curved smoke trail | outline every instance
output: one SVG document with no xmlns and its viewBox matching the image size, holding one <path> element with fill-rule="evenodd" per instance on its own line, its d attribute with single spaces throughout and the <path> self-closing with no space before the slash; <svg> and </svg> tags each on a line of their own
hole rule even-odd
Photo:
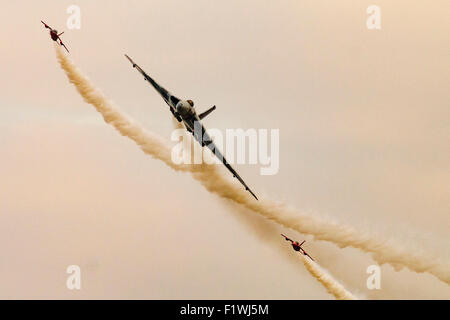
<svg viewBox="0 0 450 320">
<path fill-rule="evenodd" d="M 311 234 L 315 239 L 332 242 L 341 247 L 353 247 L 372 254 L 373 258 L 380 264 L 388 263 L 398 270 L 404 266 L 415 272 L 428 272 L 444 282 L 450 285 L 450 264 L 412 248 L 408 248 L 397 243 L 384 240 L 380 237 L 333 221 L 316 216 L 300 213 L 284 204 L 269 200 L 263 200 L 257 201 L 252 198 L 239 186 L 223 175 L 215 165 L 177 165 L 171 159 L 171 150 L 167 142 L 156 135 L 145 130 L 125 115 L 94 86 L 62 51 L 59 47 L 55 45 L 58 61 L 72 83 L 85 101 L 95 107 L 107 123 L 112 125 L 118 132 L 132 140 L 147 154 L 162 161 L 171 168 L 178 171 L 191 172 L 194 178 L 200 182 L 207 190 L 241 205 L 275 222 L 304 234 Z"/>
<path fill-rule="evenodd" d="M 304 265 L 311 275 L 319 281 L 327 290 L 331 294 L 338 300 L 357 300 L 357 298 L 349 292 L 328 273 L 323 269 L 316 263 L 308 258 L 302 255 Z"/>
</svg>

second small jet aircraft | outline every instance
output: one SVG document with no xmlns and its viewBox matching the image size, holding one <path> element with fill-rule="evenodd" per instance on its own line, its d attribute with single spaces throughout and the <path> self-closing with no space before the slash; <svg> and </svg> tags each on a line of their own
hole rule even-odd
<svg viewBox="0 0 450 320">
<path fill-rule="evenodd" d="M 41 21 L 46 29 L 50 29 L 50 33 L 51 39 L 57 43 L 59 39 L 59 45 L 64 47 L 68 53 L 69 51 L 62 41 L 60 37 L 64 32 L 62 32 L 58 34 L 58 32 L 57 30 L 52 28 L 44 22 L 41 19 Z"/>
<path fill-rule="evenodd" d="M 292 246 L 294 250 L 300 252 L 304 255 L 309 257 L 313 262 L 315 260 L 301 247 L 305 242 L 305 240 L 300 243 L 298 241 L 294 241 L 286 236 L 282 234 L 281 234 L 285 239 L 286 241 L 290 241 Z"/>
<path fill-rule="evenodd" d="M 202 146 L 207 146 L 226 167 L 240 182 L 244 186 L 246 190 L 250 192 L 255 199 L 258 200 L 255 194 L 250 189 L 243 180 L 231 166 L 215 145 L 211 138 L 206 131 L 200 120 L 201 120 L 217 108 L 214 106 L 201 114 L 197 114 L 192 100 L 181 100 L 173 95 L 157 83 L 126 54 L 125 57 L 131 62 L 132 66 L 138 70 L 144 77 L 144 79 L 152 85 L 165 101 L 174 117 L 180 122 L 183 122 L 186 128 Z"/>
</svg>

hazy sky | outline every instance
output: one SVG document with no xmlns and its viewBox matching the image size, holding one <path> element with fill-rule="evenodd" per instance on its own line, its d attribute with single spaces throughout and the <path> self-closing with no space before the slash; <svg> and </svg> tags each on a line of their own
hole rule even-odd
<svg viewBox="0 0 450 320">
<path fill-rule="evenodd" d="M 234 166 L 258 196 L 281 200 L 311 214 L 326 215 L 356 227 L 364 227 L 403 242 L 410 242 L 450 260 L 450 90 L 450 23 L 448 18 L 449 0 L 422 1 L 255 1 L 18 1 L 2 3 L 0 98 L 0 249 L 0 298 L 215 298 L 326 299 L 333 298 L 307 273 L 298 257 L 279 236 L 280 231 L 300 240 L 306 236 L 278 227 L 209 193 L 188 175 L 175 172 L 147 155 L 111 128 L 91 106 L 84 103 L 57 64 L 52 42 L 40 19 L 61 31 L 74 61 L 108 97 L 149 130 L 169 139 L 172 128 L 171 113 L 156 92 L 133 70 L 122 54 L 127 53 L 145 70 L 178 97 L 194 99 L 198 112 L 217 104 L 217 110 L 204 120 L 207 128 L 263 128 L 280 130 L 280 170 L 276 176 L 261 176 L 257 165 Z M 395 271 L 389 266 L 382 266 L 382 289 L 374 292 L 366 289 L 366 268 L 375 262 L 368 255 L 353 249 L 341 249 L 329 243 L 308 240 L 305 248 L 350 291 L 366 298 L 450 298 L 450 288 L 430 275 Z M 82 291 L 70 291 L 65 287 L 67 265 L 78 264 L 82 271 Z M 381 6 L 381 30 L 366 29 L 366 8 L 373 3 Z M 73 3 L 81 7 L 81 30 L 68 30 L 66 8 Z"/>
</svg>

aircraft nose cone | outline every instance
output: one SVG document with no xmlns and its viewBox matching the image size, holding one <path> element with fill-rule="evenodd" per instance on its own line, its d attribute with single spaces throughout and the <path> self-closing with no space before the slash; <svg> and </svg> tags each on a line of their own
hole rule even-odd
<svg viewBox="0 0 450 320">
<path fill-rule="evenodd" d="M 179 103 L 178 104 L 176 108 L 178 113 L 183 115 L 184 114 L 186 113 L 188 108 L 181 102 Z"/>
</svg>

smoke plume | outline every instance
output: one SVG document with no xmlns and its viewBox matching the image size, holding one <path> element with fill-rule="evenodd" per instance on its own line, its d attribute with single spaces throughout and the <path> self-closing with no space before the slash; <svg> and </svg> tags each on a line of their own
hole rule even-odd
<svg viewBox="0 0 450 320">
<path fill-rule="evenodd" d="M 56 46 L 57 59 L 71 82 L 86 102 L 92 105 L 103 117 L 106 123 L 110 124 L 121 134 L 131 139 L 147 154 L 162 161 L 174 170 L 188 172 L 209 191 L 223 198 L 228 199 L 249 209 L 279 224 L 304 234 L 311 234 L 315 239 L 332 242 L 341 247 L 353 247 L 372 254 L 373 258 L 380 264 L 388 263 L 398 270 L 404 266 L 415 272 L 428 272 L 444 282 L 450 285 L 450 266 L 448 262 L 443 262 L 415 248 L 408 248 L 398 243 L 386 240 L 379 236 L 362 231 L 349 226 L 340 224 L 330 219 L 308 214 L 301 213 L 285 204 L 270 200 L 255 201 L 239 184 L 222 174 L 217 165 L 177 165 L 171 159 L 171 151 L 170 144 L 158 136 L 145 130 L 131 119 L 121 112 L 119 108 L 106 98 L 74 64 L 60 48 Z"/>
<path fill-rule="evenodd" d="M 329 293 L 333 295 L 337 300 L 356 300 L 358 299 L 349 292 L 328 273 L 323 269 L 316 263 L 305 256 L 302 256 L 304 264 L 306 268 L 314 278 L 318 280 L 326 289 Z"/>
</svg>

